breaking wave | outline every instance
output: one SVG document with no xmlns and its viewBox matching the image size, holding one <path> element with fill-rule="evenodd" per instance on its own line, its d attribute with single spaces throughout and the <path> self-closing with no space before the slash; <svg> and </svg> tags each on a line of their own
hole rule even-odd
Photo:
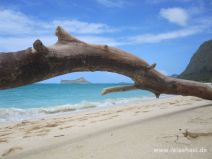
<svg viewBox="0 0 212 159">
<path fill-rule="evenodd" d="M 108 99 L 101 101 L 96 102 L 84 101 L 81 102 L 76 104 L 70 104 L 55 106 L 51 107 L 39 108 L 21 109 L 17 108 L 0 108 L 0 122 L 5 122 L 20 121 L 32 119 L 41 118 L 49 115 L 56 114 L 67 113 L 76 111 L 80 111 L 93 108 L 108 107 L 119 105 L 123 106 L 129 103 L 141 102 L 142 101 L 151 99 L 154 97 L 135 97 L 133 98 L 122 98 L 112 99 Z"/>
</svg>

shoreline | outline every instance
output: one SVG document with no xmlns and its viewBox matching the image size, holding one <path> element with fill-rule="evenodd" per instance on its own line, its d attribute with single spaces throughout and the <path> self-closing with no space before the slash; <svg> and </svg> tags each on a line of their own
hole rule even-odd
<svg viewBox="0 0 212 159">
<path fill-rule="evenodd" d="M 183 131 L 187 129 L 195 132 L 200 130 L 206 133 L 208 131 L 212 132 L 212 116 L 210 112 L 212 109 L 212 101 L 205 100 L 193 97 L 174 96 L 174 97 L 153 100 L 140 103 L 132 103 L 126 106 L 118 106 L 103 108 L 71 114 L 67 114 L 33 121 L 29 120 L 29 121 L 6 124 L 0 124 L 0 144 L 3 145 L 0 149 L 0 156 L 7 158 L 45 158 L 53 158 L 56 156 L 62 158 L 94 158 L 119 158 L 124 158 L 121 153 L 125 154 L 130 149 L 131 155 L 138 154 L 136 158 L 140 158 L 148 152 L 150 153 L 146 158 L 151 158 L 150 156 L 156 157 L 158 154 L 149 152 L 149 150 L 140 152 L 137 147 L 135 147 L 130 143 L 133 141 L 135 145 L 139 145 L 145 149 L 145 144 L 148 148 L 149 145 L 167 145 L 166 140 L 170 140 L 169 146 L 175 144 L 177 145 L 191 147 L 187 142 L 191 142 L 187 138 L 183 138 L 179 128 Z M 201 137 L 197 141 L 192 139 L 192 144 L 201 141 L 199 144 L 205 145 L 211 151 L 202 155 L 212 155 L 212 146 L 208 140 L 212 138 L 209 134 L 207 137 Z M 163 138 L 159 141 L 155 139 L 162 134 L 175 136 L 169 139 Z M 172 123 L 173 121 L 184 120 L 188 121 L 192 120 L 196 121 L 190 125 L 186 122 L 180 126 L 180 122 Z M 176 133 L 181 134 L 179 141 L 184 144 L 175 143 Z M 104 147 L 109 144 L 112 148 L 107 151 L 111 151 L 110 154 L 105 152 Z M 131 142 L 126 145 L 125 150 L 120 143 Z M 92 154 L 93 157 L 87 156 L 78 157 L 83 154 Z M 76 147 L 77 144 L 84 145 L 85 149 Z M 120 153 L 118 157 L 109 156 L 111 153 L 114 154 Z M 204 123 L 199 122 L 200 118 L 204 118 Z M 117 148 L 113 146 L 118 145 L 123 148 Z M 97 147 L 96 143 L 98 143 L 102 146 Z M 188 114 L 188 116 L 184 116 L 181 114 Z M 168 129 L 166 133 L 162 130 Z M 135 140 L 131 138 L 136 135 Z M 154 130 L 150 130 L 158 127 L 158 129 Z M 145 141 L 148 137 L 150 141 Z M 68 146 L 71 150 L 66 150 Z M 188 154 L 184 153 L 184 154 L 188 158 Z M 141 141 L 145 140 L 142 145 Z M 202 114 L 198 113 L 198 109 Z M 148 123 L 152 123 L 151 127 Z M 151 150 L 154 148 L 150 146 Z M 63 154 L 65 150 L 67 153 Z M 162 124 L 160 129 L 160 123 Z M 164 153 L 159 155 L 165 155 Z"/>
<path fill-rule="evenodd" d="M 7 121 L 1 121 L 0 124 L 10 124 L 18 122 L 26 121 L 37 120 L 44 118 L 54 117 L 66 115 L 71 115 L 76 113 L 80 113 L 86 111 L 92 111 L 96 109 L 101 109 L 113 107 L 120 106 L 120 105 L 125 106 L 131 105 L 133 103 L 139 103 L 148 101 L 157 100 L 154 96 L 146 96 L 144 97 L 136 97 L 124 98 L 112 99 L 108 99 L 101 101 L 83 101 L 79 103 L 72 104 L 68 104 L 56 106 L 49 107 L 29 108 L 25 109 L 19 108 L 0 108 L 1 111 L 5 111 L 6 114 L 10 113 L 8 112 L 10 111 L 22 114 L 22 116 L 18 117 L 22 119 L 10 119 Z M 173 95 L 161 95 L 160 99 L 175 97 Z M 107 106 L 102 106 L 102 102 L 106 105 Z M 30 118 L 28 117 L 31 113 L 32 116 Z M 5 114 L 0 114 L 3 115 Z M 12 113 L 11 116 L 13 115 Z"/>
</svg>

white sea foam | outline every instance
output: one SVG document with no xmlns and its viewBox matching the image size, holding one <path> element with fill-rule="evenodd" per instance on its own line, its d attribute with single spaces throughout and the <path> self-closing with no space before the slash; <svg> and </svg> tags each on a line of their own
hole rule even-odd
<svg viewBox="0 0 212 159">
<path fill-rule="evenodd" d="M 109 107 L 118 105 L 122 105 L 123 106 L 130 103 L 140 102 L 145 100 L 149 100 L 154 98 L 156 97 L 136 97 L 132 98 L 122 98 L 112 99 L 108 99 L 101 101 L 92 102 L 88 101 L 83 101 L 79 103 L 75 104 L 70 104 L 55 106 L 51 107 L 39 108 L 23 109 L 11 108 L 0 108 L 0 122 L 6 122 L 19 121 L 32 119 L 44 117 L 51 114 L 66 113 L 75 111 L 84 110 L 91 108 L 102 107 Z"/>
</svg>

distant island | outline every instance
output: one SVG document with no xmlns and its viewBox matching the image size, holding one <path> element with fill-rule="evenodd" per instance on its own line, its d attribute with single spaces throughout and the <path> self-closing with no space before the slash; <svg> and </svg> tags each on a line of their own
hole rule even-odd
<svg viewBox="0 0 212 159">
<path fill-rule="evenodd" d="M 88 81 L 83 77 L 78 78 L 73 80 L 61 80 L 61 82 L 59 83 L 64 84 L 87 84 L 92 83 Z"/>
</svg>

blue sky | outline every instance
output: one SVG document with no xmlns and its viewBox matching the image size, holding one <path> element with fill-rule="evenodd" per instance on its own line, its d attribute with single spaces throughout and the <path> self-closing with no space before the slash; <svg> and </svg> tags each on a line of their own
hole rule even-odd
<svg viewBox="0 0 212 159">
<path fill-rule="evenodd" d="M 192 55 L 202 42 L 211 39 L 212 33 L 212 0 L 119 0 L 15 0 L 11 1 L 5 0 L 0 0 L 0 51 L 13 51 L 27 48 L 32 46 L 33 41 L 38 38 L 42 40 L 44 44 L 48 45 L 56 42 L 56 38 L 54 32 L 57 25 L 61 25 L 72 34 L 87 42 L 99 44 L 106 44 L 123 49 L 134 54 L 150 63 L 157 63 L 157 69 L 163 73 L 168 75 L 181 73 L 187 65 Z M 57 83 L 62 79 L 73 79 L 83 76 L 89 80 L 96 83 L 121 82 L 129 82 L 129 79 L 121 75 L 105 72 L 98 72 L 92 73 L 88 72 L 80 73 L 74 73 L 61 76 L 44 81 L 44 82 Z"/>
</svg>

